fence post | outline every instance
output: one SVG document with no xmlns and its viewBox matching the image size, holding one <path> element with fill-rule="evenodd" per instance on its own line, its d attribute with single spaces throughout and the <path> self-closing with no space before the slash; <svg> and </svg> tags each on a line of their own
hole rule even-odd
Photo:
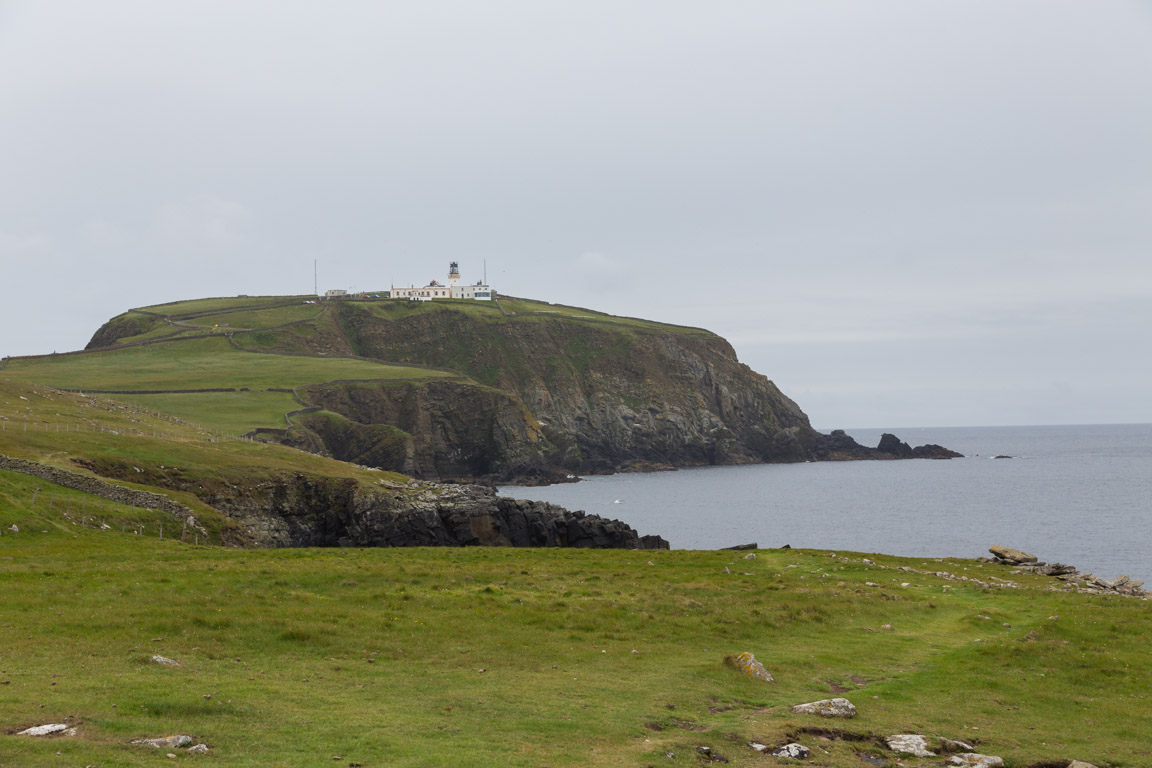
<svg viewBox="0 0 1152 768">
<path fill-rule="evenodd" d="M 34 508 L 38 494 L 39 490 L 38 488 L 34 490 L 34 495 L 33 497 L 31 506 Z"/>
<path fill-rule="evenodd" d="M 54 501 L 55 493 L 55 491 L 53 491 L 51 496 L 49 505 L 48 512 L 51 513 Z"/>
</svg>

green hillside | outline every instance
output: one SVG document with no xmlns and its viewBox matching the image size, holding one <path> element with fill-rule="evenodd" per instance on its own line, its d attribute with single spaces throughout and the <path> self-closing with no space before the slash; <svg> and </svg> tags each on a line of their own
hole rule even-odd
<svg viewBox="0 0 1152 768">
<path fill-rule="evenodd" d="M 1149 765 L 1151 665 L 1142 640 L 1152 631 L 1148 601 L 1049 591 L 1052 580 L 981 563 L 798 550 L 745 553 L 472 549 L 240 550 L 200 546 L 144 513 L 100 509 L 100 499 L 58 490 L 36 479 L 0 470 L 0 583 L 0 763 L 11 768 L 51 765 L 151 766 L 170 752 L 183 760 L 230 766 L 541 766 L 702 765 L 698 747 L 708 746 L 733 766 L 783 765 L 747 745 L 802 742 L 814 752 L 809 765 L 856 768 L 868 761 L 919 768 L 943 764 L 943 759 L 895 755 L 883 743 L 886 735 L 911 732 L 962 740 L 1016 768 L 1065 765 L 1075 757 L 1102 766 L 1134 768 Z M 860 712 L 852 721 L 792 714 L 792 704 L 847 696 Z M 211 749 L 206 755 L 131 745 L 131 740 L 185 733 Z M 770 684 L 745 677 L 724 658 L 753 651 L 776 679 Z M 77 727 L 76 736 L 43 740 L 14 735 L 28 726 L 60 722 Z M 156 654 L 178 661 L 174 668 L 149 661 Z"/>
<path fill-rule="evenodd" d="M 904 732 L 961 740 L 1015 768 L 1064 768 L 1073 758 L 1115 768 L 1151 765 L 1152 659 L 1144 647 L 1152 622 L 1147 599 L 1076 592 L 1062 581 L 971 560 L 935 560 L 801 550 L 730 552 L 478 548 L 247 548 L 275 524 L 315 528 L 387 517 L 389 500 L 421 498 L 420 514 L 447 514 L 445 498 L 458 486 L 437 486 L 246 436 L 255 427 L 284 426 L 283 416 L 315 398 L 331 407 L 302 414 L 311 426 L 288 433 L 357 456 L 441 456 L 518 428 L 517 444 L 546 443 L 523 400 L 476 380 L 537 382 L 549 372 L 626 393 L 640 412 L 644 390 L 612 384 L 612 376 L 676 385 L 675 369 L 655 375 L 654 348 L 673 344 L 686 355 L 719 343 L 708 333 L 610 317 L 552 317 L 550 305 L 350 302 L 322 307 L 266 299 L 217 300 L 164 306 L 169 318 L 244 318 L 245 332 L 181 330 L 190 340 L 126 341 L 173 328 L 160 314 L 109 322 L 106 347 L 79 354 L 12 359 L 0 369 L 0 464 L 0 486 L 0 766 L 146 766 L 187 761 L 227 766 L 699 766 L 705 745 L 735 767 L 785 764 L 748 746 L 803 742 L 817 767 L 936 766 L 947 760 L 894 754 L 883 737 Z M 464 373 L 354 358 L 357 346 L 377 357 L 455 335 L 472 338 L 472 347 L 441 343 L 425 353 L 457 361 Z M 847 696 L 860 712 L 852 721 L 793 714 L 793 704 Z M 206 755 L 131 745 L 131 740 L 187 734 L 210 749 Z M 744 651 L 755 653 L 776 679 L 770 684 L 746 677 L 727 659 Z M 75 726 L 76 735 L 43 739 L 16 734 L 46 722 Z M 192 523 L 145 496 L 116 501 L 122 493 L 155 494 L 195 515 Z M 352 418 L 385 413 L 411 430 Z M 258 345 L 308 355 L 247 352 Z M 704 359 L 718 378 L 726 357 Z M 174 659 L 180 667 L 152 663 L 154 654 Z"/>
</svg>

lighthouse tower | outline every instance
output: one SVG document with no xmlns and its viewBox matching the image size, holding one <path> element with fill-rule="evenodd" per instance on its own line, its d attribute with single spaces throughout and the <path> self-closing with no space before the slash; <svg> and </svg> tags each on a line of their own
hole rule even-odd
<svg viewBox="0 0 1152 768">
<path fill-rule="evenodd" d="M 454 289 L 459 285 L 460 279 L 460 274 L 458 264 L 455 260 L 450 263 L 449 277 L 448 281 L 449 287 Z"/>
</svg>

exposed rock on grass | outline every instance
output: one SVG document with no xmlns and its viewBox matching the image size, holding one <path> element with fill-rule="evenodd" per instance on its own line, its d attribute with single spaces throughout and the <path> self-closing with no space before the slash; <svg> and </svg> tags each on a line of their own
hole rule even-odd
<svg viewBox="0 0 1152 768">
<path fill-rule="evenodd" d="M 989 550 L 998 561 L 1008 564 L 1037 563 L 1039 559 L 1035 555 L 1011 548 L 996 545 L 989 548 Z"/>
<path fill-rule="evenodd" d="M 919 757 L 934 757 L 936 753 L 929 750 L 927 739 L 923 735 L 909 734 L 899 734 L 886 737 L 886 741 L 890 749 L 894 751 Z"/>
<path fill-rule="evenodd" d="M 187 735 L 180 734 L 157 738 L 147 739 L 139 739 L 131 741 L 130 744 L 141 746 L 149 746 L 158 749 L 165 748 L 169 749 L 176 748 L 183 748 L 193 744 L 194 739 Z"/>
<path fill-rule="evenodd" d="M 951 757 L 948 762 L 949 765 L 958 766 L 962 768 L 996 768 L 1003 765 L 1003 759 L 997 756 L 992 756 L 975 753 L 962 753 Z"/>
<path fill-rule="evenodd" d="M 755 659 L 754 655 L 749 652 L 744 652 L 735 657 L 735 663 L 740 670 L 746 675 L 767 682 L 774 682 L 774 678 L 765 668 L 762 663 Z"/>
<path fill-rule="evenodd" d="M 76 733 L 76 728 L 63 723 L 56 723 L 52 724 L 46 724 L 32 727 L 19 731 L 17 735 L 31 736 L 35 737 L 58 736 L 74 736 Z"/>
<path fill-rule="evenodd" d="M 790 743 L 770 752 L 773 756 L 790 759 L 807 759 L 810 755 L 810 749 L 798 743 Z"/>
<path fill-rule="evenodd" d="M 838 718 L 854 718 L 857 714 L 856 707 L 846 698 L 835 698 L 797 705 L 792 707 L 791 711 L 796 714 L 815 714 L 823 717 Z"/>
</svg>

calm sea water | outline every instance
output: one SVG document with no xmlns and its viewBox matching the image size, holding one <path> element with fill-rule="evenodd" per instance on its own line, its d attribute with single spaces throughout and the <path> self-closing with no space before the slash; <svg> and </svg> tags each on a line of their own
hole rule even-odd
<svg viewBox="0 0 1152 768">
<path fill-rule="evenodd" d="M 764 547 L 791 546 L 915 556 L 979 557 L 995 544 L 1026 550 L 1049 562 L 1063 562 L 1108 578 L 1125 573 L 1152 583 L 1152 425 L 888 429 L 910 444 L 937 443 L 965 454 L 965 459 L 843 462 L 696 468 L 672 472 L 588 477 L 583 482 L 538 488 L 503 487 L 501 495 L 542 500 L 625 521 L 643 534 L 662 534 L 675 549 L 713 549 L 751 542 Z M 859 443 L 876 446 L 883 430 L 847 430 Z M 992 459 L 1005 453 L 1013 459 Z"/>
</svg>

